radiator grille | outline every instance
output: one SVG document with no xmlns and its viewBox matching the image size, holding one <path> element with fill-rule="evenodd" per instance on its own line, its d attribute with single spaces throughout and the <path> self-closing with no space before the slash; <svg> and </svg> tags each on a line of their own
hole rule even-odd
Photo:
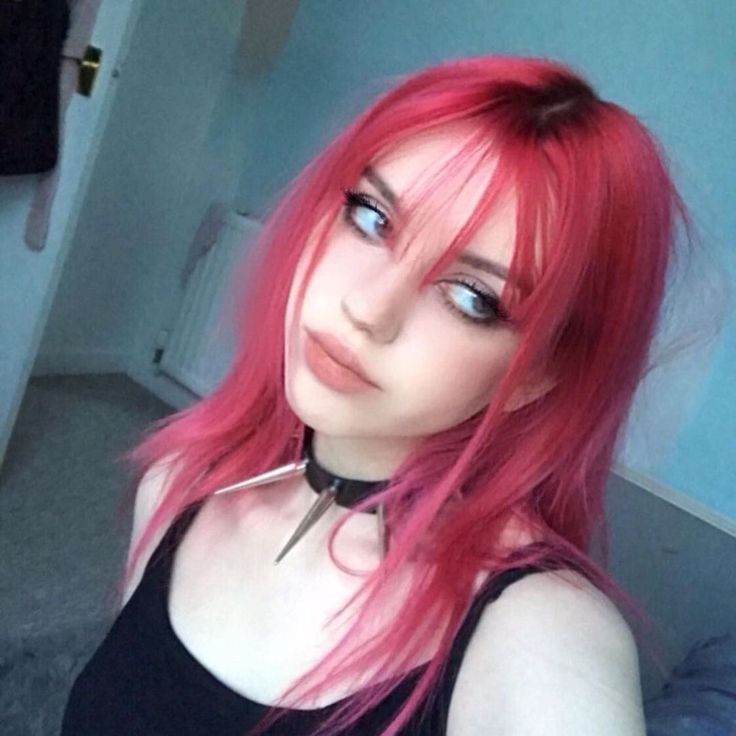
<svg viewBox="0 0 736 736">
<path fill-rule="evenodd" d="M 233 324 L 225 309 L 235 265 L 260 231 L 261 222 L 232 212 L 226 214 L 215 245 L 198 260 L 187 282 L 182 303 L 160 363 L 161 370 L 198 396 L 208 395 L 224 377 L 232 360 L 234 341 Z"/>
</svg>

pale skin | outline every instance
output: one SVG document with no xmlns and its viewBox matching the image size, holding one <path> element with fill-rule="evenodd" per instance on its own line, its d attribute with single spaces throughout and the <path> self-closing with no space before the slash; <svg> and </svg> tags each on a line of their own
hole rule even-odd
<svg viewBox="0 0 736 736">
<path fill-rule="evenodd" d="M 484 408 L 513 352 L 518 337 L 502 326 L 480 327 L 464 322 L 442 301 L 442 289 L 462 308 L 476 315 L 478 303 L 464 287 L 439 282 L 462 276 L 499 295 L 502 279 L 457 262 L 421 292 L 414 288 L 410 273 L 379 240 L 366 240 L 340 217 L 331 231 L 329 248 L 310 282 L 299 321 L 294 323 L 293 292 L 287 310 L 286 393 L 294 412 L 315 430 L 314 451 L 321 463 L 339 475 L 369 480 L 386 478 L 421 437 L 454 425 Z M 326 628 L 325 622 L 364 581 L 336 569 L 327 552 L 326 532 L 346 510 L 334 506 L 277 566 L 274 559 L 316 496 L 300 477 L 245 493 L 210 497 L 177 550 L 169 599 L 170 621 L 180 640 L 205 667 L 234 691 L 260 703 L 273 703 L 292 681 L 320 659 L 345 630 L 338 623 Z M 447 733 L 451 736 L 571 736 L 641 736 L 645 735 L 636 647 L 627 624 L 610 600 L 575 573 L 539 573 L 520 579 L 485 609 L 463 659 L 450 704 Z M 460 128 L 410 141 L 372 164 L 372 182 L 364 178 L 354 187 L 371 195 L 390 216 L 393 210 L 381 191 L 385 183 L 399 198 L 420 175 L 455 149 L 464 134 Z M 333 333 L 353 348 L 381 389 L 346 395 L 328 388 L 313 375 L 303 359 L 303 325 Z M 347 564 L 368 571 L 380 560 L 375 516 L 358 513 L 336 538 L 335 553 Z M 510 263 L 513 241 L 513 207 L 508 207 L 486 223 L 466 249 L 504 266 Z M 135 507 L 133 537 L 135 542 L 166 486 L 167 473 L 161 464 L 152 468 L 140 484 Z M 438 245 L 466 215 L 484 181 L 479 174 L 451 209 L 421 233 Z M 532 531 L 519 520 L 509 523 L 501 541 L 512 548 L 535 539 Z M 512 411 L 551 385 L 542 381 L 524 388 L 506 408 Z M 126 593 L 126 601 L 139 582 L 146 560 L 164 533 L 162 528 L 141 558 Z M 320 707 L 345 697 L 360 686 L 343 685 L 306 707 Z M 373 235 L 376 215 L 364 210 L 351 210 L 357 222 Z M 428 660 L 434 651 L 430 648 L 415 664 Z M 395 587 L 397 601 L 402 589 L 400 578 Z"/>
</svg>

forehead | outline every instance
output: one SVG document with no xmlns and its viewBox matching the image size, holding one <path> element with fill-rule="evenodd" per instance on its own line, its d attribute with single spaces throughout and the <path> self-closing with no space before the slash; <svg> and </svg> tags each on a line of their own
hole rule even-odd
<svg viewBox="0 0 736 736">
<path fill-rule="evenodd" d="M 495 168 L 495 159 L 481 160 L 479 150 L 466 149 L 465 153 L 460 152 L 469 143 L 474 130 L 457 125 L 411 137 L 374 160 L 371 165 L 372 169 L 396 196 L 400 208 L 407 205 L 414 208 L 411 220 L 404 223 L 406 233 L 417 237 L 417 243 L 421 243 L 422 261 L 432 262 L 440 255 L 470 217 L 489 183 Z M 495 261 L 507 267 L 513 255 L 516 209 L 515 200 L 510 192 L 505 194 L 465 245 L 463 250 Z"/>
</svg>

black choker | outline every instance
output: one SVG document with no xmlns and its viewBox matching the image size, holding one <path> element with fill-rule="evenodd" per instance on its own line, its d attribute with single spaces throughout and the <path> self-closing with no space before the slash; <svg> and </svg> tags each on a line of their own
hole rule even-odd
<svg viewBox="0 0 736 736">
<path fill-rule="evenodd" d="M 318 496 L 274 562 L 278 563 L 321 517 L 331 505 L 336 504 L 350 509 L 364 499 L 382 490 L 388 485 L 388 481 L 364 481 L 345 478 L 335 475 L 320 465 L 313 454 L 311 444 L 314 430 L 306 425 L 303 458 L 299 461 L 289 463 L 214 491 L 214 495 L 228 493 L 236 490 L 276 482 L 300 474 L 304 474 L 310 487 L 317 492 Z M 377 515 L 379 551 L 382 558 L 387 554 L 389 539 L 384 520 L 384 507 L 382 503 L 364 510 Z"/>
<path fill-rule="evenodd" d="M 367 481 L 345 478 L 334 474 L 320 465 L 313 453 L 312 442 L 314 432 L 311 427 L 305 427 L 304 456 L 307 461 L 305 473 L 308 483 L 315 492 L 320 493 L 328 488 L 333 488 L 336 504 L 350 509 L 366 498 L 385 489 L 389 481 Z M 377 513 L 377 506 L 363 510 L 367 513 Z"/>
</svg>

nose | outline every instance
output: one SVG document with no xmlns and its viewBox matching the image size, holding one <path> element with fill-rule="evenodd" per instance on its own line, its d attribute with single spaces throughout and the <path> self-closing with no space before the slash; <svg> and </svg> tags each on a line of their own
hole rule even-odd
<svg viewBox="0 0 736 736">
<path fill-rule="evenodd" d="M 345 294 L 341 301 L 342 310 L 355 327 L 370 334 L 371 338 L 376 342 L 387 343 L 393 342 L 399 335 L 416 290 L 415 281 L 406 269 L 395 265 L 393 268 L 384 268 L 372 277 L 365 277 Z"/>
</svg>

